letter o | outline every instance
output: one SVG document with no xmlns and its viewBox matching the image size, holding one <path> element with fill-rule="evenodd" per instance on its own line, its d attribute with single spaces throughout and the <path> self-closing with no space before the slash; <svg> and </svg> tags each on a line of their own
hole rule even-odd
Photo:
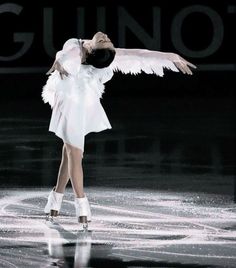
<svg viewBox="0 0 236 268">
<path fill-rule="evenodd" d="M 201 5 L 195 5 L 184 8 L 174 17 L 171 27 L 171 39 L 174 46 L 177 50 L 185 55 L 190 57 L 197 58 L 206 57 L 211 55 L 217 51 L 221 45 L 223 41 L 224 33 L 224 27 L 223 22 L 220 16 L 216 11 L 209 7 Z M 209 17 L 211 21 L 213 28 L 213 33 L 212 40 L 209 45 L 205 48 L 201 50 L 193 50 L 187 47 L 184 43 L 182 37 L 181 29 L 184 22 L 185 18 L 195 12 L 202 13 Z"/>
</svg>

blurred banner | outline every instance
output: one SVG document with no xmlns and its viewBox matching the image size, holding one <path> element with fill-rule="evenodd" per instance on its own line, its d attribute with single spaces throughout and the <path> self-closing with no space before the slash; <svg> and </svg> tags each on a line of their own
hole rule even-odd
<svg viewBox="0 0 236 268">
<path fill-rule="evenodd" d="M 49 67 L 56 53 L 67 39 L 72 37 L 89 38 L 98 30 L 106 32 L 110 36 L 116 47 L 124 47 L 128 48 L 135 47 L 176 52 L 198 64 L 200 71 L 235 71 L 235 52 L 234 29 L 236 14 L 236 4 L 231 1 L 209 1 L 179 1 L 174 4 L 167 1 L 147 1 L 143 4 L 130 6 L 121 1 L 112 2 L 96 1 L 94 5 L 85 1 L 67 1 L 62 4 L 57 1 L 0 1 L 0 21 L 2 25 L 0 59 L 0 73 L 42 73 Z"/>
</svg>

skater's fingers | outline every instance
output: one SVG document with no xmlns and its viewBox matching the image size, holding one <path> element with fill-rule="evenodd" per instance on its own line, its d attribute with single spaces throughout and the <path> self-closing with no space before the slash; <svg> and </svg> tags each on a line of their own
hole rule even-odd
<svg viewBox="0 0 236 268">
<path fill-rule="evenodd" d="M 194 66 L 196 69 L 196 66 L 186 61 L 183 62 L 182 60 L 182 66 L 184 66 L 184 68 L 187 74 L 192 75 L 193 74 L 191 69 L 188 67 L 191 66 L 189 67 Z"/>
<path fill-rule="evenodd" d="M 187 74 L 192 75 L 192 72 L 190 68 L 186 65 L 184 65 L 184 68 Z"/>
<path fill-rule="evenodd" d="M 189 62 L 186 62 L 188 63 L 186 64 L 192 68 L 196 69 L 197 67 L 197 66 Z"/>
<path fill-rule="evenodd" d="M 188 66 L 185 61 L 178 61 L 180 62 L 175 62 L 176 67 L 184 74 L 192 75 L 193 74 L 191 70 Z"/>
<path fill-rule="evenodd" d="M 60 69 L 60 73 L 65 76 L 67 77 L 69 74 L 65 69 L 61 67 Z"/>
<path fill-rule="evenodd" d="M 196 68 L 197 68 L 195 65 L 183 58 L 184 57 L 179 56 L 180 60 L 185 64 L 195 69 Z"/>
<path fill-rule="evenodd" d="M 183 73 L 185 74 L 186 73 L 180 62 L 175 62 L 176 67 Z"/>
<path fill-rule="evenodd" d="M 63 74 L 67 77 L 69 74 L 67 71 L 63 70 Z"/>
<path fill-rule="evenodd" d="M 50 68 L 47 72 L 46 75 L 47 75 L 51 74 L 54 70 L 54 68 Z"/>
<path fill-rule="evenodd" d="M 59 73 L 62 80 L 63 80 L 63 75 L 60 71 Z"/>
</svg>

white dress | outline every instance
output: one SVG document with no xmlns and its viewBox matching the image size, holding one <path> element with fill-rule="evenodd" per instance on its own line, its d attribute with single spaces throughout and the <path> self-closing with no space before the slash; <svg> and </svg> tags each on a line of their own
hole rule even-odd
<svg viewBox="0 0 236 268">
<path fill-rule="evenodd" d="M 99 69 L 89 65 L 85 65 L 81 64 L 81 40 L 73 38 L 68 40 L 64 45 L 62 50 L 57 53 L 56 58 L 69 74 L 69 76 L 61 78 L 58 71 L 54 71 L 49 77 L 43 89 L 42 94 L 43 101 L 50 104 L 52 108 L 52 114 L 49 127 L 49 131 L 53 132 L 65 142 L 74 146 L 80 149 L 84 152 L 85 135 L 91 132 L 99 132 L 103 130 L 112 128 L 110 123 L 100 101 L 104 92 L 104 83 L 111 79 L 113 75 L 113 71 L 110 67 Z"/>
</svg>

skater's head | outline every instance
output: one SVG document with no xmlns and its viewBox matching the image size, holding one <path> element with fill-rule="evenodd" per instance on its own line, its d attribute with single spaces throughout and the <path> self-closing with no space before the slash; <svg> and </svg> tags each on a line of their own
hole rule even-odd
<svg viewBox="0 0 236 268">
<path fill-rule="evenodd" d="M 95 33 L 91 41 L 91 44 L 93 48 L 100 49 L 108 48 L 110 49 L 114 49 L 114 46 L 110 39 L 107 35 L 107 34 L 104 33 L 99 31 L 100 32 Z"/>
<path fill-rule="evenodd" d="M 90 41 L 85 43 L 84 46 L 86 48 L 87 52 L 83 64 L 88 64 L 93 66 L 97 68 L 104 68 L 109 66 L 113 60 L 115 56 L 115 49 L 113 44 L 106 34 L 105 34 L 101 32 L 97 32 Z"/>
<path fill-rule="evenodd" d="M 109 66 L 113 60 L 115 56 L 115 50 L 113 50 L 106 48 L 102 48 L 98 49 L 94 49 L 90 52 L 92 53 L 88 53 L 84 64 L 92 65 L 93 66 L 97 68 L 104 68 Z"/>
</svg>

